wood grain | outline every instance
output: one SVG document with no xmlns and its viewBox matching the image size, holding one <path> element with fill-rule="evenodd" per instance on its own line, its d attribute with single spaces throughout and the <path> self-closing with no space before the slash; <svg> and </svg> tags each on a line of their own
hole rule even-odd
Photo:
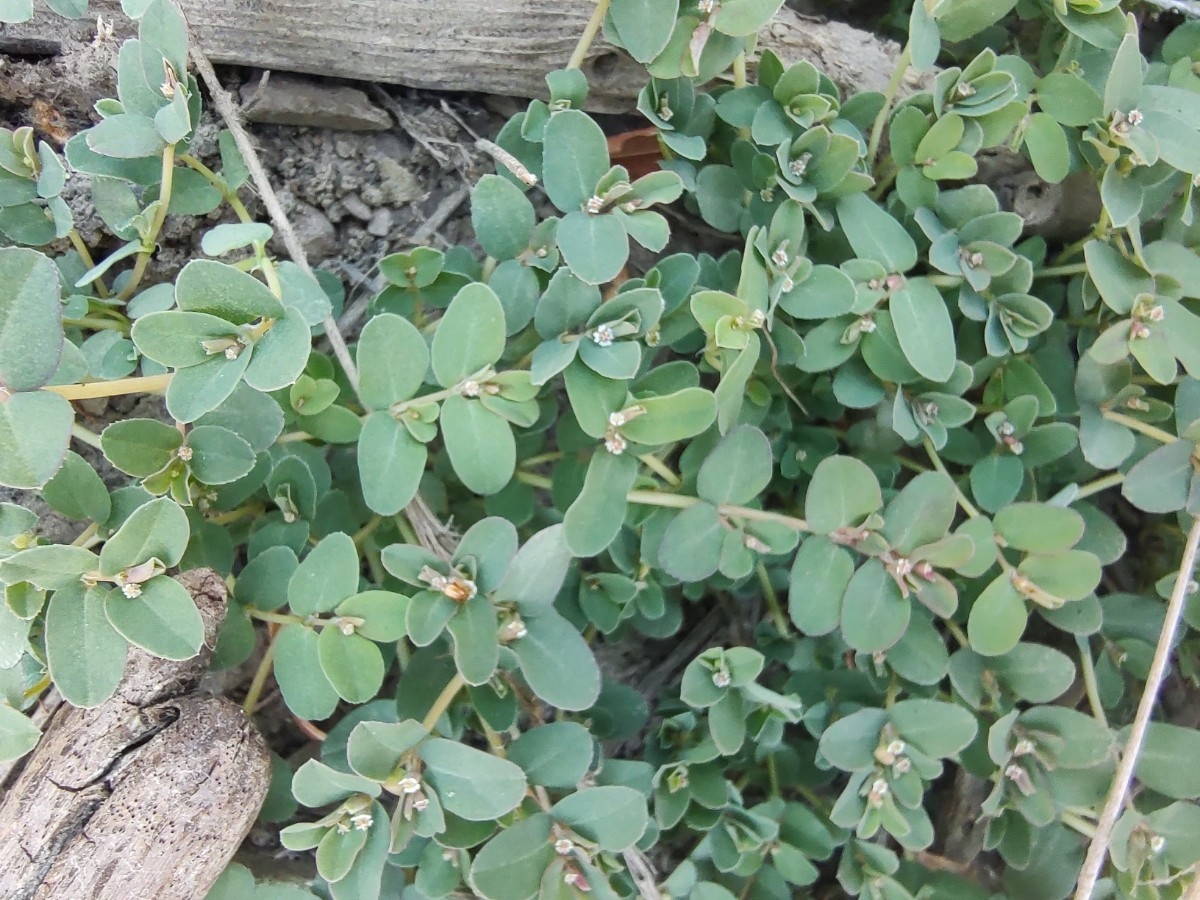
<svg viewBox="0 0 1200 900">
<path fill-rule="evenodd" d="M 225 583 L 212 570 L 197 570 L 178 577 L 196 600 L 206 624 L 206 645 L 199 657 L 182 662 L 167 662 L 131 648 L 124 679 L 116 695 L 95 709 L 80 709 L 64 704 L 52 717 L 39 744 L 0 805 L 0 896 L 8 900 L 128 900 L 132 898 L 202 898 L 218 877 L 254 821 L 269 784 L 270 762 L 265 743 L 236 705 L 224 698 L 191 694 L 208 663 L 226 607 Z"/>
<path fill-rule="evenodd" d="M 546 97 L 544 73 L 565 65 L 595 4 L 592 0 L 373 0 L 182 0 L 182 6 L 201 48 L 215 62 L 454 91 L 474 91 L 522 97 Z M 900 49 L 896 44 L 843 24 L 799 15 L 786 8 L 760 33 L 760 46 L 772 49 L 788 63 L 808 58 L 848 92 L 885 87 Z M 45 10 L 25 25 L 6 27 L 0 34 L 0 50 L 15 52 L 50 52 L 65 40 L 88 41 L 95 32 L 95 14 L 117 24 L 119 33 L 130 33 L 117 0 L 91 0 L 88 21 L 69 24 Z M 589 108 L 598 111 L 629 111 L 646 79 L 644 68 L 599 39 L 583 65 L 591 85 Z"/>
</svg>

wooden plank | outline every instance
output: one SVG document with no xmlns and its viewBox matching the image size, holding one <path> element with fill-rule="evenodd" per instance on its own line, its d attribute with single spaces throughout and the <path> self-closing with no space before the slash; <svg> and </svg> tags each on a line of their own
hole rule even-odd
<svg viewBox="0 0 1200 900">
<path fill-rule="evenodd" d="M 474 91 L 522 97 L 545 96 L 544 74 L 566 63 L 594 7 L 594 0 L 351 0 L 182 0 L 182 6 L 203 50 L 215 62 L 397 84 L 437 90 Z M 760 36 L 760 46 L 772 49 L 787 62 L 809 59 L 849 92 L 883 88 L 891 74 L 899 49 L 894 43 L 842 24 L 798 15 L 785 7 Z M 119 0 L 91 0 L 88 20 L 65 27 L 63 20 L 44 10 L 29 23 L 0 31 L 0 50 L 11 52 L 46 52 L 67 38 L 84 42 L 94 35 L 96 13 L 123 30 Z M 590 108 L 599 111 L 628 111 L 646 79 L 644 68 L 599 39 L 583 67 L 591 84 Z"/>
</svg>

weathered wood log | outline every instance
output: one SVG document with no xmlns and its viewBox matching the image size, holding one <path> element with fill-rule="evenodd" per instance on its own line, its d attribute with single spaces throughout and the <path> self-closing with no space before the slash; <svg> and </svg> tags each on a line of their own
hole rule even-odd
<svg viewBox="0 0 1200 900">
<path fill-rule="evenodd" d="M 594 7 L 594 0 L 479 0 L 468 5 L 459 0 L 257 0 L 181 0 L 183 8 L 201 48 L 214 61 L 443 90 L 476 91 L 522 97 L 546 97 L 544 73 L 565 65 Z M 884 88 L 900 51 L 896 44 L 845 24 L 799 15 L 786 8 L 760 33 L 760 47 L 769 48 L 787 62 L 809 59 L 848 92 Z M 118 35 L 128 30 L 118 0 L 90 0 L 88 20 L 69 24 L 45 10 L 28 23 L 0 29 L 0 52 L 51 53 L 65 40 L 91 41 L 97 14 L 118 26 Z M 644 68 L 602 40 L 597 40 L 584 66 L 591 85 L 589 105 L 594 111 L 629 111 L 646 79 Z"/>
<path fill-rule="evenodd" d="M 206 644 L 200 656 L 181 662 L 163 661 L 131 647 L 123 681 L 114 697 L 92 710 L 63 705 L 51 719 L 37 748 L 0 805 L 0 896 L 8 900 L 126 900 L 130 898 L 204 898 L 253 823 L 269 785 L 270 764 L 265 742 L 235 704 L 223 698 L 192 693 L 208 663 L 226 607 L 225 582 L 212 570 L 196 570 L 177 577 L 196 600 L 206 625 Z"/>
</svg>

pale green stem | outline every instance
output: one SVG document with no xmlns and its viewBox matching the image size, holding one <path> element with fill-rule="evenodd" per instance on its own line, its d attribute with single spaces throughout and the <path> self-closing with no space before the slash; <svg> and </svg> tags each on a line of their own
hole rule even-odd
<svg viewBox="0 0 1200 900">
<path fill-rule="evenodd" d="M 453 701 L 461 689 L 465 686 L 465 682 L 460 674 L 456 673 L 446 685 L 423 720 L 422 725 L 426 731 L 431 732 L 443 714 Z"/>
<path fill-rule="evenodd" d="M 80 257 L 82 262 L 87 270 L 95 269 L 95 263 L 89 249 L 76 229 L 72 228 L 68 234 L 68 239 Z M 97 277 L 92 282 L 101 298 L 106 298 L 111 295 L 102 277 Z"/>
<path fill-rule="evenodd" d="M 676 474 L 664 463 L 656 457 L 651 454 L 642 454 L 637 457 L 640 461 L 665 481 L 672 486 L 678 486 L 682 483 L 680 477 Z"/>
<path fill-rule="evenodd" d="M 756 567 L 758 579 L 771 617 L 780 635 L 786 637 L 789 633 L 789 620 L 782 610 L 777 593 L 770 581 L 769 573 L 764 565 L 760 561 Z"/>
<path fill-rule="evenodd" d="M 56 393 L 69 400 L 78 400 L 109 397 L 139 393 L 158 393 L 164 391 L 170 383 L 173 373 L 164 374 L 68 385 L 45 386 L 42 390 Z"/>
<path fill-rule="evenodd" d="M 1103 726 L 1108 727 L 1108 722 L 1100 698 L 1094 663 L 1087 637 L 1076 634 L 1075 639 L 1080 656 L 1081 672 L 1090 709 L 1094 718 Z"/>
<path fill-rule="evenodd" d="M 1102 409 L 1101 413 L 1104 418 L 1122 425 L 1164 444 L 1174 443 L 1179 438 L 1164 430 L 1127 415 L 1108 409 Z"/>
<path fill-rule="evenodd" d="M 949 473 L 929 439 L 925 439 L 924 444 L 925 450 L 936 470 L 950 479 L 958 504 L 971 519 L 981 516 L 979 510 L 972 504 L 959 487 L 957 483 Z"/>
<path fill-rule="evenodd" d="M 1114 472 L 1096 479 L 1080 487 L 1073 500 L 1081 500 L 1123 483 L 1126 474 L 1119 472 Z"/>
<path fill-rule="evenodd" d="M 252 715 L 260 697 L 267 678 L 272 670 L 276 644 L 275 639 L 279 632 L 275 633 L 270 639 L 254 676 L 243 703 L 243 711 L 248 716 Z"/>
<path fill-rule="evenodd" d="M 869 164 L 873 167 L 882 138 L 883 131 L 897 94 L 911 63 L 911 50 L 906 46 L 897 61 L 895 69 L 889 82 L 884 91 L 885 101 L 874 122 L 869 143 L 867 157 Z"/>
<path fill-rule="evenodd" d="M 138 253 L 132 275 L 125 287 L 117 297 L 121 300 L 127 300 L 133 296 L 143 277 L 156 244 L 157 239 L 165 222 L 172 193 L 175 158 L 175 145 L 168 145 L 163 152 L 161 183 L 159 194 L 159 205 L 154 218 L 150 224 L 143 246 L 147 248 Z"/>
<path fill-rule="evenodd" d="M 596 7 L 582 33 L 566 67 L 568 69 L 577 69 L 581 67 L 591 46 L 600 30 L 609 6 L 609 0 L 598 0 Z"/>
<path fill-rule="evenodd" d="M 98 435 L 76 422 L 72 424 L 71 434 L 74 438 L 87 445 L 96 449 L 103 449 L 99 435 Z"/>
</svg>

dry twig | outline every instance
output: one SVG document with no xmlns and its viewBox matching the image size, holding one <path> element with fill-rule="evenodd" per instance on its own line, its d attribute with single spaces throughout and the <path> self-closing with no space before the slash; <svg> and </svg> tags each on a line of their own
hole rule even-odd
<svg viewBox="0 0 1200 900">
<path fill-rule="evenodd" d="M 1200 544 L 1200 516 L 1193 520 L 1187 538 L 1183 556 L 1147 679 L 1124 750 L 1078 880 L 1075 900 L 1090 900 L 1107 854 L 1114 829 L 1130 787 L 1136 764 L 1164 678 L 1188 594 Z"/>
</svg>

